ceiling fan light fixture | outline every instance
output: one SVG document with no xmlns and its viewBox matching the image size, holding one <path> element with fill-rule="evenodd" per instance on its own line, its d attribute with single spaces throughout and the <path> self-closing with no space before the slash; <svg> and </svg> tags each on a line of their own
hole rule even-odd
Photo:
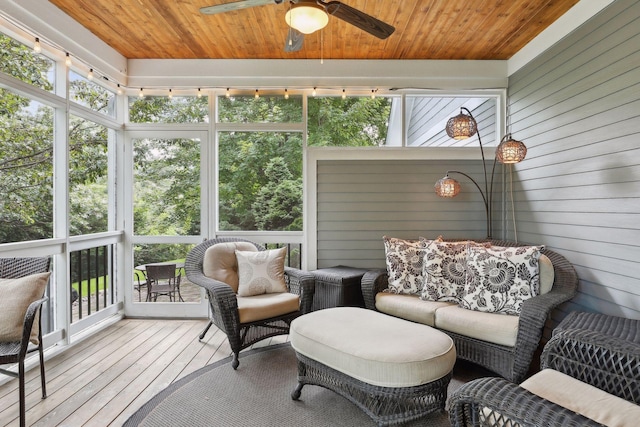
<svg viewBox="0 0 640 427">
<path fill-rule="evenodd" d="M 301 2 L 294 5 L 285 13 L 285 20 L 288 25 L 298 31 L 304 34 L 310 34 L 323 28 L 327 25 L 329 20 L 328 15 L 323 7 L 313 2 Z"/>
</svg>

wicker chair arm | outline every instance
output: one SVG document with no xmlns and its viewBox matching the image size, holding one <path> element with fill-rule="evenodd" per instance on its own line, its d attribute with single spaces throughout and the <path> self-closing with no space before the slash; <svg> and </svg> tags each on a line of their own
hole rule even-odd
<svg viewBox="0 0 640 427">
<path fill-rule="evenodd" d="M 188 273 L 188 280 L 195 284 L 203 287 L 207 292 L 208 297 L 213 316 L 221 321 L 222 325 L 218 324 L 218 327 L 223 327 L 225 333 L 229 334 L 239 328 L 239 317 L 237 299 L 236 295 L 231 286 L 223 282 L 207 277 L 200 271 L 192 271 Z"/>
<path fill-rule="evenodd" d="M 375 303 L 375 297 L 377 293 L 381 292 L 388 287 L 388 272 L 384 269 L 373 269 L 375 270 L 370 270 L 364 274 L 361 280 L 361 288 L 366 309 L 376 310 Z"/>
<path fill-rule="evenodd" d="M 289 291 L 300 296 L 300 309 L 303 315 L 312 311 L 313 298 L 315 293 L 315 277 L 310 272 L 289 267 L 285 267 L 285 274 Z"/>
<path fill-rule="evenodd" d="M 37 315 L 40 311 L 41 306 L 48 300 L 47 296 L 32 302 L 28 307 L 26 311 L 23 323 L 23 331 L 21 340 L 20 357 L 21 359 L 26 355 L 28 347 L 30 341 L 30 337 L 33 325 L 36 320 Z"/>
<path fill-rule="evenodd" d="M 588 426 L 600 426 L 600 424 L 568 409 L 546 400 L 502 378 L 482 378 L 466 383 L 454 392 L 450 400 L 449 415 L 451 423 L 455 427 L 471 426 L 492 426 L 519 425 L 523 427 L 556 426 L 560 427 L 571 426 L 579 427 Z"/>
<path fill-rule="evenodd" d="M 576 329 L 563 331 L 556 334 L 545 345 L 541 358 L 541 367 L 553 369 L 566 374 L 581 381 L 636 404 L 640 404 L 640 344 L 598 331 Z"/>
</svg>

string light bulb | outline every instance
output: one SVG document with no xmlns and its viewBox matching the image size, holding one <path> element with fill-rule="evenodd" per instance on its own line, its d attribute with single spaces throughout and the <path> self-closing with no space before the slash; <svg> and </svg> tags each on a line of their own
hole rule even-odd
<svg viewBox="0 0 640 427">
<path fill-rule="evenodd" d="M 71 58 L 69 53 L 67 51 L 65 61 L 65 65 L 68 67 L 70 67 L 72 63 Z"/>
<path fill-rule="evenodd" d="M 173 97 L 172 89 L 169 89 L 169 96 L 168 94 L 169 99 L 172 99 Z"/>
<path fill-rule="evenodd" d="M 230 89 L 228 88 L 227 87 L 225 95 L 227 99 L 228 98 L 230 97 Z"/>
<path fill-rule="evenodd" d="M 285 87 L 284 93 L 284 97 L 285 99 L 289 99 L 289 96 L 288 91 Z"/>
<path fill-rule="evenodd" d="M 318 94 L 317 93 L 316 87 L 314 87 L 312 92 L 312 96 L 314 97 Z"/>
<path fill-rule="evenodd" d="M 35 40 L 33 48 L 34 52 L 37 54 L 41 53 L 42 49 L 40 41 L 38 37 L 36 37 Z"/>
<path fill-rule="evenodd" d="M 138 93 L 139 98 L 143 98 L 144 97 L 143 88 L 140 88 L 139 95 Z"/>
<path fill-rule="evenodd" d="M 87 79 L 89 80 L 93 80 L 94 74 L 93 69 L 91 68 L 88 73 L 87 75 Z"/>
<path fill-rule="evenodd" d="M 202 97 L 202 92 L 200 88 L 198 88 L 197 93 L 197 97 L 200 98 Z"/>
<path fill-rule="evenodd" d="M 255 91 L 255 96 L 254 94 L 255 99 L 258 99 L 259 97 L 259 91 L 257 88 Z"/>
<path fill-rule="evenodd" d="M 375 99 L 376 96 L 375 91 L 376 90 L 372 90 L 371 93 L 371 99 Z"/>
<path fill-rule="evenodd" d="M 346 99 L 346 91 L 344 88 L 342 91 L 342 98 L 343 100 Z"/>
<path fill-rule="evenodd" d="M 120 84 L 118 82 L 117 87 L 117 93 L 118 95 L 122 95 L 123 93 L 122 89 Z"/>
</svg>

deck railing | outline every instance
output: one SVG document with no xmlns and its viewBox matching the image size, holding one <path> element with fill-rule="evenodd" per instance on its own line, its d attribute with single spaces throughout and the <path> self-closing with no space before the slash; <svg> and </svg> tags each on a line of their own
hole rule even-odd
<svg viewBox="0 0 640 427">
<path fill-rule="evenodd" d="M 111 305 L 116 300 L 115 289 L 113 281 L 114 275 L 113 259 L 114 261 L 114 245 L 110 244 L 71 252 L 70 257 L 70 265 L 71 281 L 70 285 L 71 307 L 71 322 L 79 320 Z"/>
</svg>

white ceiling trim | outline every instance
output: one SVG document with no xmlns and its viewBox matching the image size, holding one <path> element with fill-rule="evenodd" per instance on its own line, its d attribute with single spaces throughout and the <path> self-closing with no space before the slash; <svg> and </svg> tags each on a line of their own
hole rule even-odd
<svg viewBox="0 0 640 427">
<path fill-rule="evenodd" d="M 312 87 L 336 89 L 346 87 L 354 88 L 401 89 L 494 89 L 507 88 L 507 62 L 503 61 L 392 60 L 326 60 L 322 63 L 318 60 L 219 60 L 196 59 L 192 60 L 136 59 L 128 61 L 128 87 L 183 87 L 222 88 L 226 87 L 243 88 L 307 88 Z"/>
</svg>

